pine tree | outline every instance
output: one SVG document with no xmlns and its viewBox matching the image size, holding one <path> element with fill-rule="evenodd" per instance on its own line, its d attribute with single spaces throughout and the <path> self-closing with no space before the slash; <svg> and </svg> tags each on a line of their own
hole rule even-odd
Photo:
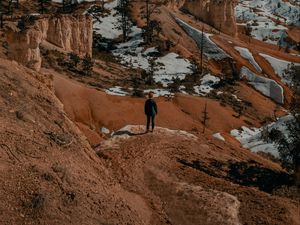
<svg viewBox="0 0 300 225">
<path fill-rule="evenodd" d="M 129 34 L 131 25 L 129 19 L 128 14 L 129 8 L 128 10 L 129 1 L 127 0 L 118 0 L 118 10 L 121 15 L 121 21 L 120 19 L 121 24 L 120 29 L 121 27 L 122 31 L 123 42 L 127 41 L 128 35 Z"/>
<path fill-rule="evenodd" d="M 152 14 L 156 11 L 158 7 L 164 4 L 166 2 L 163 0 L 145 0 L 145 5 L 146 11 L 144 17 L 146 20 L 145 36 L 147 44 L 152 42 L 152 32 L 153 30 L 151 28 L 151 18 Z"/>
<path fill-rule="evenodd" d="M 150 64 L 149 70 L 147 74 L 148 75 L 147 77 L 146 84 L 151 85 L 153 85 L 155 82 L 153 76 L 154 78 L 155 66 L 155 61 L 156 59 L 154 58 L 152 58 L 149 60 Z"/>
<path fill-rule="evenodd" d="M 51 0 L 38 0 L 39 4 L 39 11 L 42 15 L 43 14 L 48 12 L 48 8 L 46 7 L 48 7 Z"/>
<path fill-rule="evenodd" d="M 93 68 L 94 62 L 93 62 L 91 57 L 87 54 L 86 54 L 82 61 L 82 65 L 83 73 L 86 75 L 90 75 Z"/>
<path fill-rule="evenodd" d="M 77 66 L 78 66 L 80 62 L 80 58 L 77 54 L 73 53 L 70 53 L 69 56 L 69 67 L 73 68 L 77 68 Z"/>
<path fill-rule="evenodd" d="M 300 76 L 299 78 L 300 70 L 300 66 L 292 66 L 286 73 L 288 77 L 290 77 L 292 81 L 291 83 L 291 87 L 293 91 L 293 95 L 292 100 L 290 106 L 290 111 L 293 116 L 292 120 L 286 123 L 287 130 L 284 134 L 282 131 L 275 129 L 271 129 L 269 136 L 270 140 L 275 142 L 277 144 L 279 152 L 282 162 L 283 166 L 294 171 L 300 172 L 300 150 L 299 152 L 300 146 Z"/>
<path fill-rule="evenodd" d="M 73 0 L 62 0 L 63 9 L 62 7 L 63 11 L 64 12 L 65 12 L 69 11 L 71 7 L 73 4 Z"/>
</svg>

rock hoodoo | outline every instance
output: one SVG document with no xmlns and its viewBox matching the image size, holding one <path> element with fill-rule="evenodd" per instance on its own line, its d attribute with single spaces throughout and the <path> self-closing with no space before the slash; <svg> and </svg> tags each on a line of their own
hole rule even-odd
<svg viewBox="0 0 300 225">
<path fill-rule="evenodd" d="M 186 0 L 182 8 L 187 11 L 191 14 L 200 19 L 204 22 L 227 34 L 234 36 L 236 34 L 237 30 L 235 19 L 234 9 L 236 4 L 236 0 Z"/>
<path fill-rule="evenodd" d="M 37 19 L 32 26 L 23 30 L 11 25 L 6 33 L 7 34 L 8 52 L 9 59 L 10 58 L 17 61 L 28 67 L 38 71 L 41 66 L 40 45 L 44 43 L 67 52 L 73 52 L 79 56 L 90 55 L 92 54 L 92 36 L 93 32 L 92 27 L 92 20 L 89 16 L 81 15 L 75 16 L 63 15 L 57 17 L 41 18 Z"/>
</svg>

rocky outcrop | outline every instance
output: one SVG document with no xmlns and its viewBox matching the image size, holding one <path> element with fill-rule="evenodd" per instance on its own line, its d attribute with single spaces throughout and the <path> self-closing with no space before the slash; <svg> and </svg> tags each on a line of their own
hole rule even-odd
<svg viewBox="0 0 300 225">
<path fill-rule="evenodd" d="M 92 22 L 91 18 L 88 16 L 63 16 L 61 17 L 56 17 L 49 20 L 46 40 L 51 43 L 67 51 L 71 51 L 81 56 L 87 54 L 92 55 L 92 37 L 93 33 Z"/>
<path fill-rule="evenodd" d="M 41 65 L 41 59 L 39 46 L 40 46 L 42 39 L 42 34 L 39 30 L 35 29 L 31 29 L 26 31 L 27 32 L 19 32 L 19 30 L 11 26 L 9 30 L 9 31 L 6 32 L 7 36 L 8 48 L 8 54 L 9 58 L 21 63 L 26 66 L 33 69 L 38 71 Z"/>
<path fill-rule="evenodd" d="M 237 28 L 235 19 L 234 8 L 237 0 L 186 0 L 182 7 L 182 9 L 186 11 L 208 24 L 218 29 L 227 34 L 234 36 L 237 32 Z"/>
<path fill-rule="evenodd" d="M 17 61 L 28 67 L 38 71 L 40 70 L 42 60 L 40 54 L 40 45 L 45 42 L 61 50 L 68 52 L 73 52 L 79 56 L 83 56 L 87 54 L 91 56 L 92 52 L 92 19 L 88 16 L 82 15 L 76 16 L 63 15 L 59 16 L 37 19 L 32 26 L 24 30 L 20 30 L 16 26 L 11 24 L 8 28 L 6 34 L 8 46 L 8 54 L 9 58 Z"/>
</svg>

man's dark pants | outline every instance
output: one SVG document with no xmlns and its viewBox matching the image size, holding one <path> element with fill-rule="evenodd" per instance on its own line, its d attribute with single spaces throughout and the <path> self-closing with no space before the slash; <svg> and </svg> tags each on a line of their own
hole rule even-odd
<svg viewBox="0 0 300 225">
<path fill-rule="evenodd" d="M 147 115 L 147 130 L 149 130 L 150 125 L 150 121 L 151 119 L 152 127 L 152 131 L 154 129 L 155 123 L 155 114 L 151 115 Z"/>
</svg>

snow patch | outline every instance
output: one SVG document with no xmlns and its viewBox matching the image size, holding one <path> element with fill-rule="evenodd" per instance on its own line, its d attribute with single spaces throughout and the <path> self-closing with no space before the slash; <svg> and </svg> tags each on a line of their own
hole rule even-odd
<svg viewBox="0 0 300 225">
<path fill-rule="evenodd" d="M 185 79 L 185 78 L 187 74 L 191 74 L 194 72 L 191 70 L 192 64 L 186 59 L 180 58 L 178 54 L 174 53 L 170 53 L 158 59 L 154 62 L 158 65 L 155 68 L 154 75 L 153 79 L 154 78 L 155 82 L 161 82 L 165 88 L 168 84 L 172 83 L 172 80 L 177 78 L 181 80 Z"/>
<path fill-rule="evenodd" d="M 225 141 L 225 139 L 220 133 L 216 133 L 212 135 L 213 137 L 222 141 Z"/>
<path fill-rule="evenodd" d="M 254 73 L 247 68 L 246 67 L 242 67 L 241 72 L 240 72 L 242 77 L 245 77 L 254 88 L 266 96 L 270 97 L 272 99 L 276 102 L 282 104 L 284 103 L 284 91 L 282 87 L 275 81 L 258 75 Z"/>
<path fill-rule="evenodd" d="M 165 97 L 170 96 L 174 96 L 174 93 L 172 93 L 169 91 L 165 89 L 146 89 L 148 90 L 144 90 L 144 94 L 145 93 L 153 92 L 154 93 L 154 97 L 165 96 Z"/>
<path fill-rule="evenodd" d="M 258 65 L 253 56 L 251 52 L 246 48 L 235 46 L 237 47 L 234 47 L 240 54 L 243 58 L 247 59 L 255 68 L 258 72 L 262 72 L 262 70 L 260 66 Z"/>
<path fill-rule="evenodd" d="M 115 87 L 110 88 L 107 90 L 105 92 L 110 95 L 124 96 L 129 95 L 129 93 L 121 89 L 123 88 L 119 86 L 115 86 Z"/>
<path fill-rule="evenodd" d="M 105 127 L 102 127 L 101 129 L 101 133 L 105 134 L 109 134 L 110 132 L 110 130 Z"/>
<path fill-rule="evenodd" d="M 285 46 L 286 44 L 283 38 L 287 36 L 286 29 L 287 31 L 286 25 L 300 26 L 300 15 L 299 11 L 300 3 L 294 2 L 296 3 L 292 4 L 290 2 L 282 0 L 240 0 L 235 9 L 236 18 L 242 22 L 246 22 L 247 26 L 251 27 L 251 35 L 255 38 L 259 40 L 265 41 L 272 44 Z M 282 26 L 283 23 L 286 26 Z"/>
<path fill-rule="evenodd" d="M 228 55 L 212 41 L 209 37 L 213 35 L 206 33 L 201 31 L 196 29 L 183 21 L 177 18 L 176 17 L 176 22 L 183 28 L 190 37 L 194 39 L 200 49 L 203 43 L 203 52 L 209 59 L 220 60 L 231 57 Z M 202 39 L 203 37 L 203 41 L 201 41 Z"/>
<path fill-rule="evenodd" d="M 261 53 L 258 54 L 260 55 L 268 61 L 273 68 L 275 73 L 281 77 L 282 78 L 282 82 L 287 83 L 285 84 L 289 84 L 291 83 L 291 79 L 286 73 L 286 71 L 290 69 L 292 65 L 299 66 L 300 66 L 300 63 L 294 63 L 280 59 L 278 59 L 269 55 Z"/>
<path fill-rule="evenodd" d="M 221 79 L 217 77 L 210 74 L 206 74 L 202 79 L 201 77 L 201 85 L 195 86 L 194 85 L 194 90 L 198 95 L 202 95 L 203 96 L 207 94 L 213 90 L 213 85 L 218 84 L 220 80 Z"/>
<path fill-rule="evenodd" d="M 272 154 L 275 157 L 279 158 L 279 154 L 278 149 L 275 143 L 271 142 L 268 142 L 263 139 L 263 133 L 265 129 L 269 130 L 270 131 L 273 129 L 277 129 L 284 133 L 287 133 L 287 129 L 286 124 L 289 121 L 293 120 L 293 116 L 292 115 L 288 115 L 278 119 L 277 121 L 265 126 L 266 127 L 258 128 L 248 128 L 244 126 L 243 126 L 238 130 L 236 129 L 232 130 L 230 134 L 236 138 L 242 145 L 244 148 L 248 148 L 249 149 L 253 152 L 263 152 Z"/>
</svg>

